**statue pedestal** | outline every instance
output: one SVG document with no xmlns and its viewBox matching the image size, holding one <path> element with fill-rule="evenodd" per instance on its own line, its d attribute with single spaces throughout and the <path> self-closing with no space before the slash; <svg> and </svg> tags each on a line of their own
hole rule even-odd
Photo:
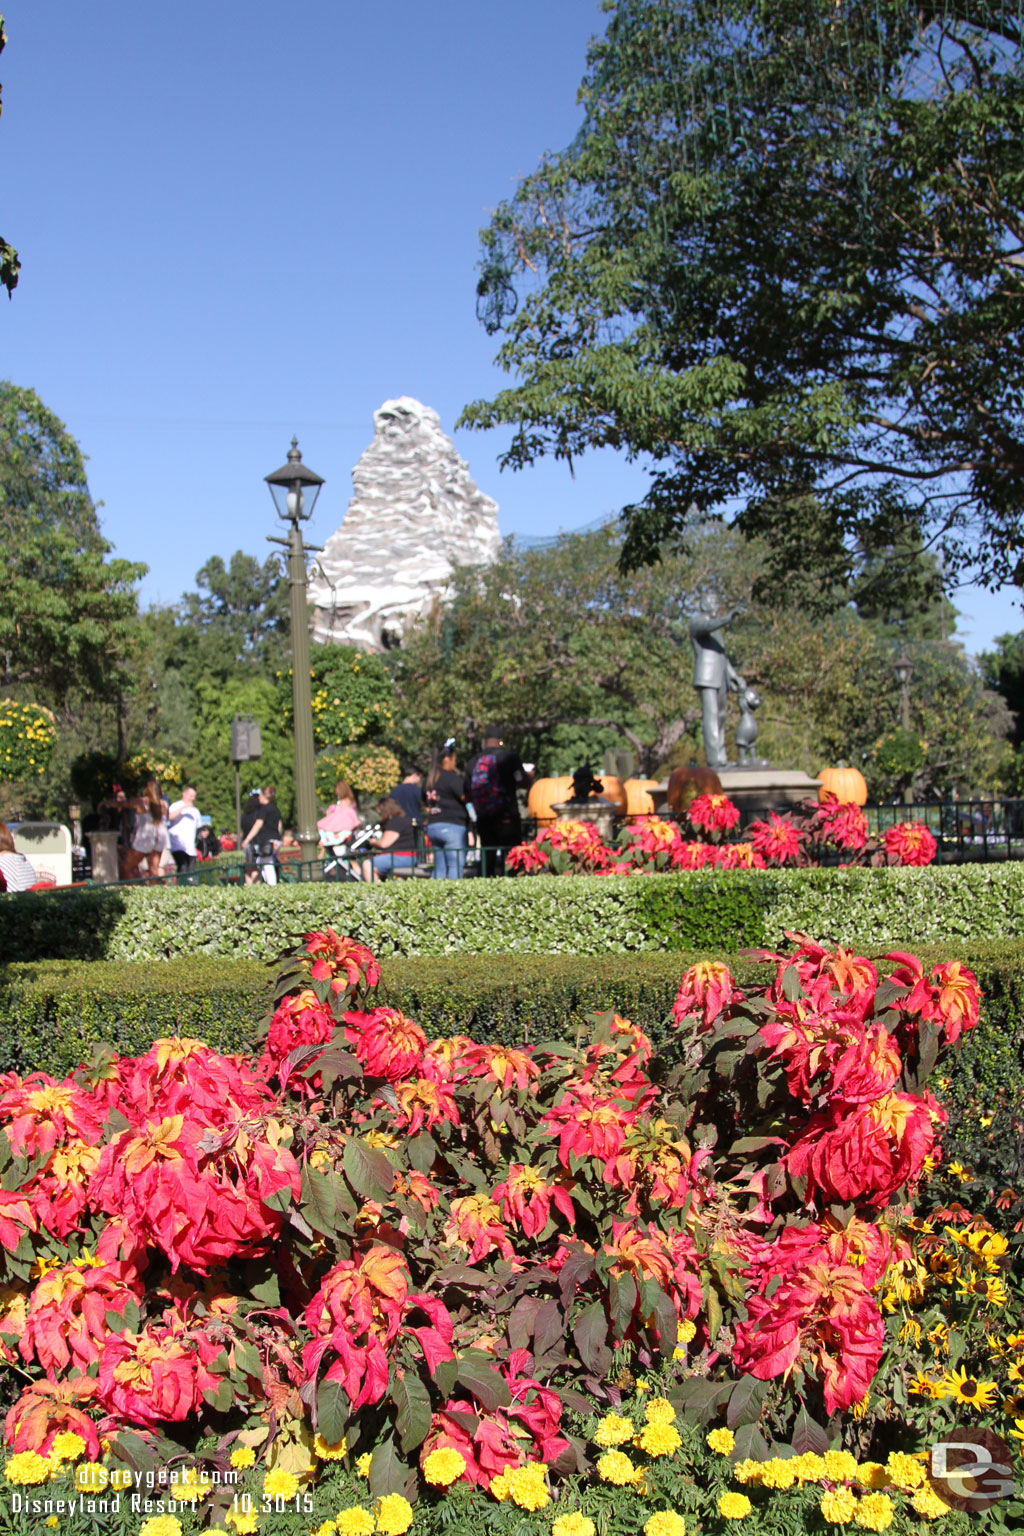
<svg viewBox="0 0 1024 1536">
<path fill-rule="evenodd" d="M 560 820 L 590 822 L 596 825 L 603 841 L 609 844 L 615 837 L 615 824 L 618 813 L 616 804 L 597 798 L 584 802 L 568 802 L 552 805 L 552 809 Z"/>
<path fill-rule="evenodd" d="M 763 767 L 728 767 L 717 770 L 724 791 L 739 809 L 783 809 L 810 799 L 817 800 L 820 782 L 799 770 L 786 770 L 767 766 Z"/>
<path fill-rule="evenodd" d="M 118 834 L 115 830 L 105 832 L 90 832 L 86 834 L 91 849 L 92 878 L 94 883 L 115 883 L 120 879 L 118 856 Z"/>
</svg>

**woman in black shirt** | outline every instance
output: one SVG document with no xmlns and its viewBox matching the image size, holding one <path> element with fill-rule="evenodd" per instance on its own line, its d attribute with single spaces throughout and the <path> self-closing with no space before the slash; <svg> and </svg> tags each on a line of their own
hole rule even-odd
<svg viewBox="0 0 1024 1536">
<path fill-rule="evenodd" d="M 454 738 L 450 738 L 433 751 L 430 771 L 422 789 L 422 800 L 425 830 L 434 851 L 433 879 L 458 879 L 462 875 L 468 838 L 468 814 L 466 810 L 463 777 L 456 769 L 455 745 Z"/>
</svg>

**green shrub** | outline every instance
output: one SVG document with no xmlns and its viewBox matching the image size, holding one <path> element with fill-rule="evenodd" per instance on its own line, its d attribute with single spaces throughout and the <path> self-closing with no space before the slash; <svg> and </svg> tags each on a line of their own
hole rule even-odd
<svg viewBox="0 0 1024 1536">
<path fill-rule="evenodd" d="M 354 935 L 381 956 L 452 954 L 606 954 L 688 949 L 713 952 L 780 942 L 787 928 L 840 942 L 916 948 L 921 944 L 1006 939 L 1024 930 L 1024 864 L 916 868 L 822 869 L 677 873 L 650 877 L 389 882 L 380 886 L 320 884 L 198 888 L 95 888 L 0 897 L 0 957 L 13 961 L 53 958 L 142 961 L 193 955 L 264 958 L 279 952 L 299 933 L 328 924 Z"/>
</svg>

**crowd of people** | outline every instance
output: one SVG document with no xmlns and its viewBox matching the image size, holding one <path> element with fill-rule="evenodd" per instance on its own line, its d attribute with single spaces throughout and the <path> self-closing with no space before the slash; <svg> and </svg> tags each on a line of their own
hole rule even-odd
<svg viewBox="0 0 1024 1536">
<path fill-rule="evenodd" d="M 534 769 L 504 744 L 499 728 L 486 731 L 481 749 L 460 768 L 453 736 L 433 749 L 428 771 L 413 761 L 404 766 L 401 780 L 363 812 L 352 788 L 344 779 L 336 782 L 334 802 L 317 824 L 322 853 L 337 877 L 375 882 L 416 871 L 442 881 L 474 874 L 490 877 L 504 875 L 505 856 L 523 837 L 520 797 L 531 784 Z M 118 877 L 126 881 L 188 875 L 199 862 L 236 847 L 226 828 L 219 838 L 198 804 L 198 788 L 188 783 L 171 803 L 155 778 L 151 778 L 132 796 L 117 784 L 82 822 L 82 832 L 116 832 Z M 239 843 L 244 859 L 246 884 L 277 883 L 282 866 L 301 858 L 302 850 L 293 831 L 284 829 L 274 786 L 252 789 L 241 814 Z M 0 891 L 26 891 L 39 883 L 39 875 L 25 855 L 17 851 L 11 831 L 0 822 Z"/>
</svg>

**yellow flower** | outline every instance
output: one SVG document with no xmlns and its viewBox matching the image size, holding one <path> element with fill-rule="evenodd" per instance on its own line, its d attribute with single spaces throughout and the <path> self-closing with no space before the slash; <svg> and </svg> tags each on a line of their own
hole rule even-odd
<svg viewBox="0 0 1024 1536">
<path fill-rule="evenodd" d="M 260 1529 L 260 1523 L 255 1513 L 250 1511 L 238 1511 L 231 1509 L 225 1516 L 225 1523 L 234 1525 L 237 1536 L 251 1536 Z"/>
<path fill-rule="evenodd" d="M 596 1467 L 601 1480 L 621 1486 L 634 1482 L 636 1470 L 628 1455 L 617 1450 L 609 1450 L 597 1460 Z"/>
<path fill-rule="evenodd" d="M 834 1481 L 851 1480 L 857 1476 L 858 1468 L 857 1460 L 851 1453 L 840 1450 L 829 1450 L 824 1453 L 823 1458 L 826 1476 Z"/>
<path fill-rule="evenodd" d="M 52 1515 L 46 1518 L 45 1523 L 46 1527 L 55 1528 L 59 1526 L 59 1517 Z"/>
<path fill-rule="evenodd" d="M 924 1470 L 918 1458 L 900 1452 L 891 1452 L 887 1459 L 886 1470 L 893 1484 L 904 1491 L 910 1492 L 922 1486 L 926 1480 Z"/>
<path fill-rule="evenodd" d="M 336 1521 L 338 1536 L 371 1536 L 375 1529 L 375 1522 L 373 1514 L 360 1506 L 351 1506 L 337 1512 Z"/>
<path fill-rule="evenodd" d="M 944 1397 L 943 1392 L 937 1381 L 919 1372 L 910 1384 L 909 1389 L 910 1395 L 919 1395 L 934 1399 Z"/>
<path fill-rule="evenodd" d="M 412 1506 L 406 1498 L 399 1494 L 388 1494 L 380 1497 L 375 1506 L 377 1529 L 381 1536 L 403 1536 L 412 1524 L 413 1518 Z"/>
<path fill-rule="evenodd" d="M 853 1518 L 857 1508 L 857 1499 L 848 1488 L 837 1488 L 823 1493 L 819 1505 L 822 1516 L 828 1522 L 838 1524 L 846 1524 Z"/>
<path fill-rule="evenodd" d="M 631 1419 L 611 1414 L 602 1417 L 594 1436 L 594 1443 L 603 1448 L 612 1448 L 624 1443 L 633 1436 L 634 1428 Z"/>
<path fill-rule="evenodd" d="M 434 1450 L 426 1457 L 422 1465 L 423 1474 L 427 1482 L 435 1486 L 447 1487 L 463 1475 L 466 1469 L 466 1462 L 461 1453 L 451 1447 L 444 1446 Z"/>
<path fill-rule="evenodd" d="M 502 1473 L 493 1478 L 490 1484 L 490 1492 L 498 1502 L 503 1502 L 510 1497 L 511 1490 L 510 1485 L 511 1469 L 506 1468 Z"/>
<path fill-rule="evenodd" d="M 884 1493 L 876 1492 L 867 1495 L 861 1499 L 855 1514 L 856 1523 L 864 1529 L 881 1532 L 887 1529 L 894 1519 L 894 1507 L 890 1498 Z"/>
<path fill-rule="evenodd" d="M 643 1527 L 644 1536 L 686 1536 L 686 1523 L 684 1517 L 671 1510 L 666 1510 L 657 1513 L 650 1517 Z"/>
<path fill-rule="evenodd" d="M 158 1515 L 145 1520 L 139 1529 L 138 1536 L 181 1536 L 182 1526 L 179 1520 L 169 1515 Z"/>
<path fill-rule="evenodd" d="M 890 1480 L 887 1470 L 882 1464 L 872 1461 L 867 1461 L 859 1465 L 857 1476 L 859 1482 L 864 1486 L 877 1491 L 889 1486 Z"/>
<path fill-rule="evenodd" d="M 322 1523 L 317 1529 L 313 1536 L 336 1536 L 337 1528 L 336 1521 L 329 1520 Z"/>
<path fill-rule="evenodd" d="M 282 1468 L 274 1468 L 265 1475 L 263 1482 L 263 1493 L 266 1498 L 282 1498 L 287 1500 L 294 1498 L 299 1489 L 299 1480 L 294 1474 Z"/>
<path fill-rule="evenodd" d="M 929 1484 L 919 1489 L 912 1497 L 911 1504 L 915 1511 L 924 1518 L 934 1520 L 950 1512 L 950 1506 L 946 1504 Z"/>
<path fill-rule="evenodd" d="M 737 1520 L 742 1519 L 752 1511 L 752 1505 L 750 1499 L 744 1494 L 728 1491 L 719 1496 L 718 1508 L 721 1515 L 727 1519 Z"/>
<path fill-rule="evenodd" d="M 733 1474 L 737 1481 L 744 1484 L 749 1483 L 759 1485 L 761 1481 L 761 1476 L 764 1463 L 746 1457 L 733 1468 Z"/>
<path fill-rule="evenodd" d="M 943 1378 L 939 1384 L 944 1396 L 953 1398 L 958 1402 L 982 1411 L 990 1407 L 999 1393 L 995 1382 L 979 1380 L 969 1376 L 962 1368 Z"/>
<path fill-rule="evenodd" d="M 578 1511 L 572 1511 L 555 1519 L 552 1526 L 552 1536 L 595 1536 L 596 1527 L 593 1521 Z M 686 1536 L 684 1531 L 681 1536 Z"/>
<path fill-rule="evenodd" d="M 86 1443 L 83 1437 L 73 1432 L 66 1431 L 57 1434 L 51 1444 L 50 1454 L 64 1461 L 77 1461 L 86 1449 Z"/>
<path fill-rule="evenodd" d="M 798 1479 L 795 1464 L 796 1458 L 771 1458 L 762 1463 L 760 1480 L 762 1486 L 775 1490 L 784 1490 L 792 1487 Z"/>
<path fill-rule="evenodd" d="M 74 1486 L 77 1491 L 85 1493 L 97 1493 L 106 1488 L 109 1481 L 109 1474 L 106 1468 L 100 1463 L 84 1463 L 76 1466 L 74 1474 Z"/>
<path fill-rule="evenodd" d="M 253 1467 L 255 1463 L 255 1454 L 252 1448 L 246 1447 L 239 1447 L 231 1453 L 230 1462 L 231 1467 L 237 1469 L 244 1469 Z"/>
<path fill-rule="evenodd" d="M 795 1474 L 802 1483 L 808 1481 L 819 1481 L 825 1474 L 824 1461 L 822 1457 L 812 1452 L 806 1452 L 789 1460 Z"/>
<path fill-rule="evenodd" d="M 509 1479 L 509 1491 L 512 1499 L 519 1507 L 532 1511 L 536 1511 L 545 1508 L 550 1501 L 550 1495 L 546 1485 L 547 1465 L 541 1461 L 510 1470 Z"/>
<path fill-rule="evenodd" d="M 41 1484 L 49 1479 L 51 1468 L 47 1458 L 33 1451 L 23 1451 L 12 1456 L 7 1462 L 5 1468 L 5 1477 L 8 1482 L 18 1485 Z"/>
<path fill-rule="evenodd" d="M 672 1424 L 676 1417 L 676 1411 L 669 1401 L 661 1396 L 650 1400 L 645 1407 L 645 1418 L 648 1424 Z"/>
<path fill-rule="evenodd" d="M 338 1441 L 329 1445 L 318 1432 L 314 1439 L 314 1452 L 321 1460 L 341 1460 L 347 1452 L 347 1442 L 344 1436 Z"/>
<path fill-rule="evenodd" d="M 366 1452 L 358 1457 L 355 1464 L 357 1473 L 365 1479 L 369 1477 L 370 1466 L 372 1459 L 372 1453 Z"/>
<path fill-rule="evenodd" d="M 634 1440 L 634 1444 L 652 1457 L 671 1455 L 680 1449 L 682 1442 L 680 1435 L 670 1423 L 654 1422 L 646 1424 Z"/>
<path fill-rule="evenodd" d="M 721 1455 L 729 1455 L 734 1448 L 735 1440 L 733 1432 L 726 1427 L 716 1427 L 710 1431 L 706 1437 L 706 1442 L 710 1449 Z"/>
</svg>

